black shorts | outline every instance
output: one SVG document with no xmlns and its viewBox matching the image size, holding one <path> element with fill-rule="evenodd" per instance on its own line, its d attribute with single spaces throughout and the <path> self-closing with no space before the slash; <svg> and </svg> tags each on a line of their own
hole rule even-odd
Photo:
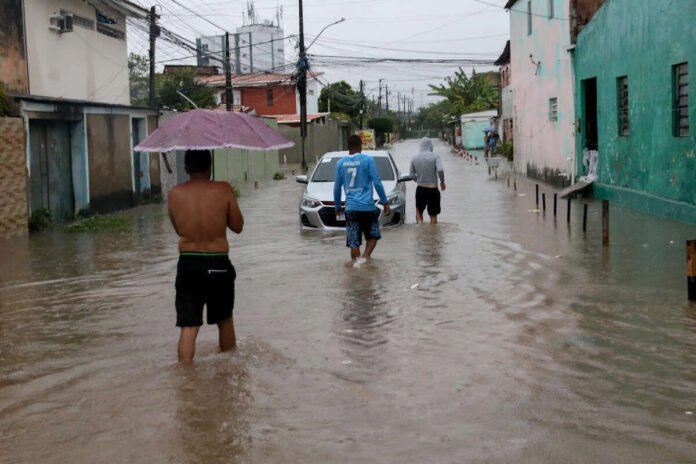
<svg viewBox="0 0 696 464">
<path fill-rule="evenodd" d="M 203 325 L 203 307 L 206 306 L 207 324 L 216 324 L 231 317 L 234 305 L 236 272 L 227 255 L 196 254 L 192 255 L 182 254 L 177 265 L 176 288 L 176 297 L 177 327 L 198 327 Z"/>
<path fill-rule="evenodd" d="M 427 207 L 428 216 L 435 216 L 440 214 L 441 210 L 441 195 L 439 189 L 418 186 L 416 190 L 416 209 L 422 214 Z"/>
</svg>

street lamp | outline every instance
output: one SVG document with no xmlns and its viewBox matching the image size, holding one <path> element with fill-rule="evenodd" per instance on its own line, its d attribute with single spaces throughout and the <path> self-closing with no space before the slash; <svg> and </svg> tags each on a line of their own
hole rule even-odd
<svg viewBox="0 0 696 464">
<path fill-rule="evenodd" d="M 302 164 L 302 170 L 307 173 L 307 166 L 305 148 L 305 144 L 307 133 L 307 73 L 310 68 L 306 53 L 307 48 L 312 46 L 322 33 L 331 26 L 345 21 L 345 17 L 324 27 L 310 44 L 309 47 L 305 48 L 304 37 L 303 1 L 299 0 L 299 59 L 297 65 L 298 78 L 297 83 L 300 99 L 300 117 Z"/>
</svg>

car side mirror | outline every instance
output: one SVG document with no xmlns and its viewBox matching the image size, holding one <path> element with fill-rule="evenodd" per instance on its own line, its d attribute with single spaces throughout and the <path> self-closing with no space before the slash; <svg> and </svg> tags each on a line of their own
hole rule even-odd
<svg viewBox="0 0 696 464">
<path fill-rule="evenodd" d="M 404 174 L 400 176 L 397 182 L 398 183 L 414 180 L 412 176 L 407 174 Z"/>
<path fill-rule="evenodd" d="M 308 179 L 306 175 L 300 175 L 295 177 L 296 182 L 299 183 L 304 184 L 308 184 Z"/>
</svg>

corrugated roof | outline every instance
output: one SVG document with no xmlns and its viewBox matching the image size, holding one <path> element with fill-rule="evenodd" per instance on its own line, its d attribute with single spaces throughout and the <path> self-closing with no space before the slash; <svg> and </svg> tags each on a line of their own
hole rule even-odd
<svg viewBox="0 0 696 464">
<path fill-rule="evenodd" d="M 287 73 L 254 73 L 252 74 L 232 75 L 232 83 L 233 87 L 243 87 L 266 86 L 274 84 L 279 85 L 293 85 L 293 74 Z M 225 74 L 199 78 L 198 82 L 214 86 L 225 84 Z M 310 73 L 308 75 L 308 79 L 315 78 L 323 73 Z"/>
<path fill-rule="evenodd" d="M 263 117 L 276 119 L 279 124 L 300 124 L 300 114 L 287 114 L 285 115 L 267 115 Z M 307 121 L 311 122 L 324 117 L 326 117 L 331 113 L 319 113 L 315 114 L 307 114 Z"/>
</svg>

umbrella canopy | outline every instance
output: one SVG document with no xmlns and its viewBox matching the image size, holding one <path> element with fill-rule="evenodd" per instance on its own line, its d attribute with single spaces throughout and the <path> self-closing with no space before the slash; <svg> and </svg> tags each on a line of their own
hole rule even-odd
<svg viewBox="0 0 696 464">
<path fill-rule="evenodd" d="M 143 141 L 134 148 L 135 151 L 146 152 L 166 152 L 178 150 L 209 150 L 221 148 L 235 148 L 252 150 L 267 151 L 294 147 L 294 142 L 267 126 L 261 119 L 244 113 L 222 112 L 206 110 L 194 110 L 179 114 L 166 121 Z"/>
</svg>

